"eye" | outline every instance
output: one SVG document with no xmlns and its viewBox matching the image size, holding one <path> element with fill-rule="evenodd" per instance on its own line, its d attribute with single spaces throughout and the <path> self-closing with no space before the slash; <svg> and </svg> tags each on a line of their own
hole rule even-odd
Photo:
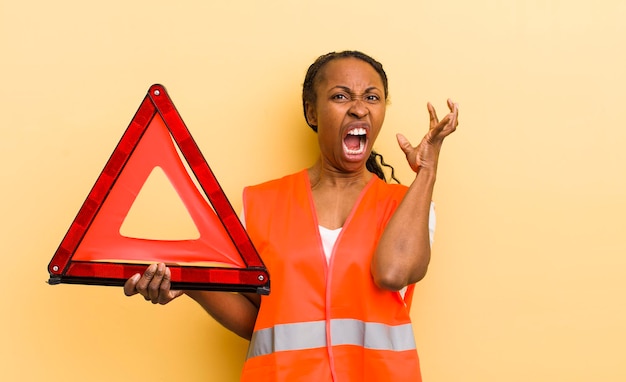
<svg viewBox="0 0 626 382">
<path fill-rule="evenodd" d="M 371 103 L 375 103 L 379 101 L 380 101 L 380 97 L 378 95 L 374 94 L 369 94 L 364 97 L 366 101 Z"/>
<path fill-rule="evenodd" d="M 349 96 L 344 93 L 336 93 L 338 94 L 334 94 L 331 98 L 332 100 L 341 101 L 345 101 L 349 100 Z"/>
</svg>

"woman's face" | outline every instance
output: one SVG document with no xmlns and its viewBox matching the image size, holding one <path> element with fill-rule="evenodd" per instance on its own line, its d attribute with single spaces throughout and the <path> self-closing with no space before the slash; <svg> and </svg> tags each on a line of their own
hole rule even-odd
<svg viewBox="0 0 626 382">
<path fill-rule="evenodd" d="M 323 161 L 338 170 L 350 172 L 362 169 L 365 165 L 384 120 L 386 107 L 386 101 L 384 95 L 384 86 L 380 76 L 372 66 L 366 62 L 356 58 L 342 58 L 331 61 L 324 66 L 319 74 L 315 90 L 317 98 L 314 105 L 306 104 L 308 122 L 317 126 L 318 138 Z"/>
</svg>

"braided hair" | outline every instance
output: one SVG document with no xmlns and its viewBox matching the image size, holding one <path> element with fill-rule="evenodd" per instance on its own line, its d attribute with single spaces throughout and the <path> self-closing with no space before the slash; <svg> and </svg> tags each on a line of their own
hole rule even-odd
<svg viewBox="0 0 626 382">
<path fill-rule="evenodd" d="M 306 108 L 306 103 L 315 104 L 317 97 L 315 86 L 318 79 L 318 75 L 324 66 L 332 60 L 344 58 L 357 58 L 371 65 L 380 76 L 383 84 L 385 100 L 388 98 L 388 79 L 381 63 L 368 55 L 358 51 L 343 51 L 341 52 L 333 52 L 320 56 L 308 69 L 303 84 L 302 97 L 304 116 L 307 124 L 313 131 L 317 132 L 317 126 L 310 123 L 307 117 Z M 387 167 L 391 169 L 391 173 L 390 178 L 399 184 L 401 182 L 396 178 L 393 166 L 386 164 L 382 155 L 372 150 L 366 164 L 366 169 L 384 181 L 387 181 L 385 175 L 381 166 Z"/>
</svg>

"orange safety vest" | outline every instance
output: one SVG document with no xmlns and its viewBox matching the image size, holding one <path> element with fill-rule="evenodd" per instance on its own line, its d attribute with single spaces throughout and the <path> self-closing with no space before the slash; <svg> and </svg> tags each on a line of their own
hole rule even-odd
<svg viewBox="0 0 626 382">
<path fill-rule="evenodd" d="M 370 269 L 371 259 L 383 230 L 407 190 L 405 186 L 388 184 L 374 176 L 361 193 L 338 238 L 328 264 L 324 255 L 307 170 L 289 176 L 244 189 L 244 208 L 247 230 L 271 275 L 271 294 L 262 298 L 261 305 L 241 379 L 247 382 L 305 381 L 324 382 L 329 381 L 342 382 L 369 381 L 384 382 L 421 381 L 418 358 L 409 313 L 413 286 L 409 286 L 404 300 L 399 293 L 381 289 L 374 284 Z"/>
</svg>

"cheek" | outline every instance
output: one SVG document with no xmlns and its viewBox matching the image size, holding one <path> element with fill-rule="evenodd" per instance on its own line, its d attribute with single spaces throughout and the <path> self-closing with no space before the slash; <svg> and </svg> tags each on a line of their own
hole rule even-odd
<svg viewBox="0 0 626 382">
<path fill-rule="evenodd" d="M 384 106 L 378 111 L 378 115 L 377 117 L 380 121 L 381 126 L 384 121 L 386 112 L 386 106 Z"/>
<path fill-rule="evenodd" d="M 339 105 L 335 105 L 326 103 L 324 103 L 318 106 L 318 118 L 322 119 L 331 120 L 336 119 L 336 117 L 342 113 L 342 112 Z"/>
<path fill-rule="evenodd" d="M 375 114 L 372 120 L 372 122 L 374 126 L 374 128 L 372 132 L 373 137 L 375 140 L 381 130 L 382 129 L 385 117 L 385 111 L 383 108 L 383 110 Z"/>
<path fill-rule="evenodd" d="M 327 130 L 327 134 L 332 130 L 338 130 L 342 122 L 345 113 L 335 107 L 330 107 L 326 106 L 318 109 L 317 120 L 318 124 L 318 128 L 321 126 Z"/>
</svg>

